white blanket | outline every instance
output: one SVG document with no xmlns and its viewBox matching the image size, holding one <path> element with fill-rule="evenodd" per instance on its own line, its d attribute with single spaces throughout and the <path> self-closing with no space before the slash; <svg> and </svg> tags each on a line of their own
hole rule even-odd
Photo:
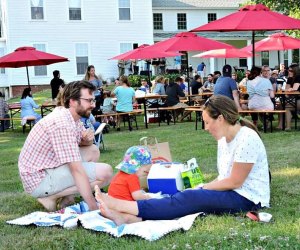
<svg viewBox="0 0 300 250">
<path fill-rule="evenodd" d="M 65 209 L 53 213 L 41 212 L 34 212 L 30 214 L 14 220 L 7 221 L 8 224 L 23 225 L 29 225 L 33 224 L 37 226 L 61 226 L 65 228 L 73 228 L 77 227 L 79 220 L 84 228 L 96 231 L 108 233 L 116 237 L 120 237 L 124 235 L 134 235 L 139 236 L 147 240 L 152 241 L 156 240 L 168 233 L 180 229 L 189 230 L 191 227 L 196 217 L 200 215 L 204 217 L 204 213 L 198 213 L 171 220 L 162 220 L 150 221 L 152 220 L 129 224 L 125 224 L 118 226 L 112 221 L 100 215 L 100 211 L 88 211 L 88 206 L 83 202 L 78 203 L 78 204 L 70 206 Z"/>
</svg>

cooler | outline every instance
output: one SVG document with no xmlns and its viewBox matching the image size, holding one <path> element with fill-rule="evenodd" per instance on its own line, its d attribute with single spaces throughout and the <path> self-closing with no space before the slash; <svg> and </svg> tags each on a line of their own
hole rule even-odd
<svg viewBox="0 0 300 250">
<path fill-rule="evenodd" d="M 181 163 L 167 162 L 161 162 L 163 163 L 159 163 L 153 164 L 148 175 L 147 181 L 148 183 L 149 192 L 153 193 L 162 192 L 162 194 L 170 194 L 170 195 L 174 194 L 183 190 L 183 183 L 181 175 L 180 168 L 182 164 Z"/>
</svg>

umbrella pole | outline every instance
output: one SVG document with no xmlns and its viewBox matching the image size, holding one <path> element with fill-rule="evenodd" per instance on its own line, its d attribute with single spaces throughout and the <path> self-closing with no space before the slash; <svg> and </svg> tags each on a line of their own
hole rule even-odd
<svg viewBox="0 0 300 250">
<path fill-rule="evenodd" d="M 28 87 L 30 87 L 29 75 L 28 70 L 28 66 L 26 66 L 27 78 L 28 83 Z"/>
<path fill-rule="evenodd" d="M 277 51 L 278 55 L 278 67 L 280 64 L 280 51 L 279 50 Z"/>
<path fill-rule="evenodd" d="M 253 30 L 252 32 L 252 66 L 255 66 L 255 43 L 254 45 L 255 41 L 255 34 Z"/>
<path fill-rule="evenodd" d="M 186 79 L 188 84 L 188 102 L 190 106 L 190 85 L 189 72 L 189 68 L 188 57 L 188 53 L 189 52 L 185 51 L 186 59 L 186 67 L 187 75 Z"/>
</svg>

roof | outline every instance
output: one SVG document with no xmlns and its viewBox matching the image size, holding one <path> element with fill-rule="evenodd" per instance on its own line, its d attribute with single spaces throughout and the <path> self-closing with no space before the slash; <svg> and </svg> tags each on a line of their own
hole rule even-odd
<svg viewBox="0 0 300 250">
<path fill-rule="evenodd" d="M 238 8 L 240 3 L 241 4 L 246 2 L 246 0 L 225 0 L 227 1 L 221 0 L 152 0 L 152 7 L 155 8 Z"/>
<path fill-rule="evenodd" d="M 253 32 L 244 31 L 241 31 L 237 32 L 197 32 L 196 34 L 203 37 L 217 39 L 243 39 L 251 39 L 252 33 Z M 160 33 L 154 33 L 154 41 L 161 41 L 172 37 L 179 33 L 177 32 L 162 32 Z M 269 35 L 274 33 L 274 31 L 268 31 L 264 32 L 256 32 L 255 36 L 258 37 L 265 37 Z"/>
</svg>

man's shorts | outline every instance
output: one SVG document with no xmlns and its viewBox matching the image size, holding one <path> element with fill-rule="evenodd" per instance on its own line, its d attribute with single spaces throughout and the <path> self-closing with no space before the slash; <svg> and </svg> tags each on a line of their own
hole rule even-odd
<svg viewBox="0 0 300 250">
<path fill-rule="evenodd" d="M 46 175 L 45 177 L 39 185 L 31 194 L 33 197 L 38 198 L 54 195 L 55 194 L 63 191 L 70 187 L 76 186 L 75 182 L 69 168 L 67 164 L 66 164 L 59 167 L 45 170 Z M 89 179 L 89 182 L 92 182 L 96 180 L 96 163 L 92 162 L 81 162 Z"/>
</svg>

